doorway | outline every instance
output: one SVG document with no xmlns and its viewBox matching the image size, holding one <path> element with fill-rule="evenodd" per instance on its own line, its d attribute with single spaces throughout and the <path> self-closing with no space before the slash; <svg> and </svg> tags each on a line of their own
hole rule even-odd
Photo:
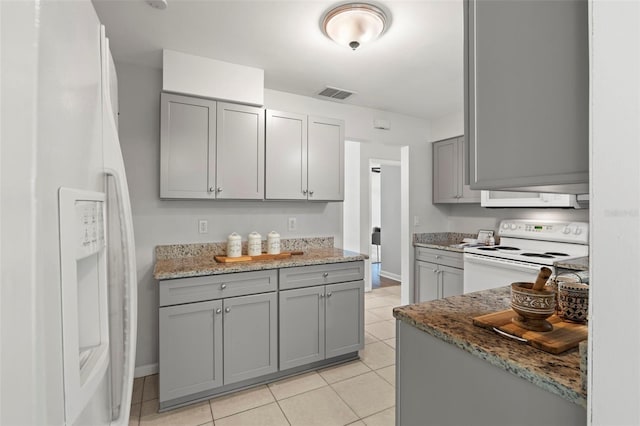
<svg viewBox="0 0 640 426">
<path fill-rule="evenodd" d="M 379 159 L 369 159 L 370 179 L 370 206 L 369 210 L 371 238 L 370 256 L 372 260 L 371 276 L 372 280 L 372 288 L 392 286 L 401 284 L 401 260 L 400 256 L 401 248 L 401 218 L 399 206 L 401 205 L 401 181 L 400 162 L 395 160 Z"/>
</svg>

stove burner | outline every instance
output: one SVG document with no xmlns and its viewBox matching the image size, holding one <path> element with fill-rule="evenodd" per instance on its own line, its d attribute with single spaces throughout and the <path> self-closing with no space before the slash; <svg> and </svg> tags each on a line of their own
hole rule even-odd
<svg viewBox="0 0 640 426">
<path fill-rule="evenodd" d="M 554 256 L 546 253 L 523 253 L 520 255 L 527 257 L 531 257 L 550 258 L 554 258 Z"/>
<path fill-rule="evenodd" d="M 544 254 L 555 256 L 569 256 L 569 254 L 560 252 L 545 252 Z"/>
<path fill-rule="evenodd" d="M 519 248 L 507 246 L 498 246 L 495 248 L 502 250 L 516 251 L 520 250 Z"/>
<path fill-rule="evenodd" d="M 492 247 L 479 247 L 478 250 L 489 251 L 496 251 L 499 249 Z"/>
</svg>

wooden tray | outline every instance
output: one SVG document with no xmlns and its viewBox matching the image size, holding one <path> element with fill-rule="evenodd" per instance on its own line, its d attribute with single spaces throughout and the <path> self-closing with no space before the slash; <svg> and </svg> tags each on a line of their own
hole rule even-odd
<svg viewBox="0 0 640 426">
<path fill-rule="evenodd" d="M 278 254 L 268 254 L 264 253 L 260 255 L 256 256 L 251 256 L 245 255 L 238 257 L 214 256 L 215 262 L 224 263 L 244 262 L 257 261 L 277 260 L 289 258 L 293 255 L 301 255 L 305 253 L 301 251 L 293 251 L 291 252 L 282 252 Z"/>
<path fill-rule="evenodd" d="M 477 326 L 491 330 L 498 330 L 526 341 L 526 343 L 538 349 L 554 354 L 559 354 L 578 346 L 580 342 L 587 339 L 588 335 L 588 325 L 565 322 L 561 320 L 558 316 L 554 315 L 547 319 L 553 326 L 553 330 L 549 332 L 536 332 L 527 330 L 520 327 L 511 322 L 511 318 L 517 315 L 512 309 L 493 313 L 473 318 L 473 324 Z"/>
</svg>

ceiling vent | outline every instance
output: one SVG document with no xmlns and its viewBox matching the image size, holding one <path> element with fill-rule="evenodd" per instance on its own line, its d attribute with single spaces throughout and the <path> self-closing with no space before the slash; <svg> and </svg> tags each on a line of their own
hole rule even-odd
<svg viewBox="0 0 640 426">
<path fill-rule="evenodd" d="M 336 100 L 344 100 L 348 98 L 356 92 L 349 91 L 345 90 L 327 86 L 327 87 L 317 94 L 320 96 L 325 97 Z"/>
</svg>

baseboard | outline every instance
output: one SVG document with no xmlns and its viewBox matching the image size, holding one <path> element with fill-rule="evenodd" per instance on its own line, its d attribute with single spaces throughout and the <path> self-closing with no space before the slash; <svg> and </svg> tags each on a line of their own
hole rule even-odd
<svg viewBox="0 0 640 426">
<path fill-rule="evenodd" d="M 150 375 L 152 375 L 158 373 L 159 367 L 158 368 L 158 363 L 153 363 L 155 364 L 151 364 L 135 367 L 134 372 L 134 378 L 144 377 Z"/>
<path fill-rule="evenodd" d="M 401 282 L 401 275 L 396 274 L 389 272 L 381 270 L 380 269 L 379 275 L 382 277 L 388 278 L 393 280 Z"/>
</svg>

